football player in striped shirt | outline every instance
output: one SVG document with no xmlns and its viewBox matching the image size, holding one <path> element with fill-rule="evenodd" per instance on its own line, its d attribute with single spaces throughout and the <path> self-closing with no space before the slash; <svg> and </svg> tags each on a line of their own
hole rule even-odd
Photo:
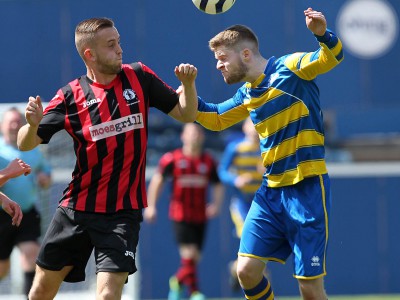
<svg viewBox="0 0 400 300">
<path fill-rule="evenodd" d="M 284 263 L 292 253 L 294 260 L 294 277 L 297 278 L 303 299 L 323 300 L 327 299 L 323 279 L 326 274 L 326 260 L 330 206 L 330 184 L 324 156 L 324 138 L 323 119 L 319 97 L 319 91 L 314 79 L 319 75 L 329 71 L 339 64 L 343 58 L 342 46 L 340 41 L 332 31 L 328 30 L 325 15 L 308 7 L 304 12 L 306 25 L 319 42 L 319 48 L 313 52 L 300 52 L 279 57 L 264 58 L 259 52 L 258 39 L 251 29 L 242 25 L 234 25 L 218 34 L 210 40 L 209 45 L 217 61 L 217 69 L 221 71 L 226 84 L 245 82 L 233 97 L 219 104 L 206 103 L 199 98 L 199 112 L 196 121 L 212 130 L 222 130 L 250 116 L 259 135 L 263 163 L 266 168 L 263 182 L 255 196 L 245 222 L 239 247 L 237 272 L 241 286 L 247 299 L 275 299 L 270 283 L 263 274 L 266 262 L 273 261 Z"/>
<path fill-rule="evenodd" d="M 76 162 L 71 181 L 64 191 L 52 221 L 45 235 L 37 261 L 36 274 L 29 295 L 30 300 L 46 300 L 55 298 L 62 281 L 76 282 L 85 280 L 85 267 L 93 250 L 95 255 L 97 279 L 96 299 L 120 299 L 128 276 L 136 271 L 135 259 L 143 208 L 147 206 L 145 182 L 148 112 L 150 107 L 154 107 L 182 122 L 194 122 L 197 111 L 197 96 L 195 84 L 198 69 L 188 64 L 179 64 L 174 71 L 183 88 L 180 94 L 166 84 L 148 67 L 142 63 L 123 64 L 120 36 L 112 20 L 105 18 L 91 18 L 83 21 L 77 25 L 75 32 L 76 47 L 87 68 L 86 74 L 70 82 L 59 90 L 44 111 L 39 96 L 29 98 L 25 113 L 27 124 L 19 130 L 18 145 L 21 150 L 30 150 L 42 143 L 46 144 L 57 131 L 65 130 L 73 139 Z"/>
</svg>

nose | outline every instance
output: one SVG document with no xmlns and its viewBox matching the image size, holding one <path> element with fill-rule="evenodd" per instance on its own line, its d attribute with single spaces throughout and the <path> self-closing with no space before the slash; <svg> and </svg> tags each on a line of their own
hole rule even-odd
<svg viewBox="0 0 400 300">
<path fill-rule="evenodd" d="M 222 62 L 221 61 L 217 61 L 216 68 L 219 70 L 223 68 L 224 66 Z"/>
<path fill-rule="evenodd" d="M 122 54 L 123 52 L 122 48 L 120 44 L 118 44 L 117 48 L 117 52 L 118 54 Z"/>
</svg>

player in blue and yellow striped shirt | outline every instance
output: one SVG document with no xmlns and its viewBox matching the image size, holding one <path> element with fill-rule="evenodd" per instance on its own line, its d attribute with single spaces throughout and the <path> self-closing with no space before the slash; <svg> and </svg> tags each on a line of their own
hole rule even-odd
<svg viewBox="0 0 400 300">
<path fill-rule="evenodd" d="M 274 299 L 274 295 L 269 283 L 263 274 L 266 261 L 284 262 L 292 253 L 294 260 L 294 277 L 298 279 L 301 293 L 304 299 L 327 299 L 323 282 L 326 271 L 325 263 L 328 238 L 328 220 L 330 208 L 330 184 L 324 157 L 324 140 L 323 119 L 319 97 L 319 91 L 314 79 L 319 75 L 329 71 L 343 60 L 342 44 L 334 33 L 327 29 L 327 24 L 324 14 L 309 8 L 304 11 L 307 28 L 314 34 L 320 46 L 318 50 L 311 52 L 290 54 L 277 58 L 273 57 L 266 59 L 259 52 L 258 39 L 251 29 L 242 25 L 234 25 L 218 34 L 210 40 L 209 45 L 217 60 L 217 67 L 221 72 L 227 84 L 246 82 L 233 97 L 219 104 L 207 103 L 200 99 L 197 121 L 209 130 L 222 130 L 250 116 L 259 135 L 262 159 L 266 170 L 263 183 L 256 194 L 244 225 L 240 246 L 237 272 L 242 287 L 247 299 Z"/>
</svg>

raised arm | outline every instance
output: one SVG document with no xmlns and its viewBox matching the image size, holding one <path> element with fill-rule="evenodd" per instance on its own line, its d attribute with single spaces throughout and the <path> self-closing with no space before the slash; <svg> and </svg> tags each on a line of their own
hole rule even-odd
<svg viewBox="0 0 400 300">
<path fill-rule="evenodd" d="M 321 12 L 315 11 L 311 8 L 309 8 L 304 12 L 305 16 L 306 27 L 312 32 L 320 44 L 320 48 L 313 52 L 304 53 L 300 52 L 289 55 L 285 61 L 285 65 L 292 71 L 301 78 L 305 80 L 313 80 L 319 75 L 328 72 L 339 64 L 343 59 L 343 55 L 342 44 L 339 38 L 331 31 L 327 27 L 327 22 L 325 17 Z"/>
<path fill-rule="evenodd" d="M 197 100 L 197 92 L 195 82 L 197 75 L 197 68 L 192 65 L 188 64 L 181 64 L 175 68 L 174 72 L 177 77 L 181 82 L 181 85 L 179 93 L 179 101 L 169 114 L 171 116 L 175 119 L 182 122 L 187 123 L 194 122 L 196 118 L 197 112 L 198 101 Z"/>
<path fill-rule="evenodd" d="M 17 141 L 18 147 L 21 151 L 28 151 L 33 149 L 40 144 L 42 140 L 37 134 L 38 127 L 43 117 L 43 108 L 40 96 L 30 97 L 25 111 L 25 117 L 28 123 L 21 128 L 18 133 L 18 137 Z"/>
</svg>

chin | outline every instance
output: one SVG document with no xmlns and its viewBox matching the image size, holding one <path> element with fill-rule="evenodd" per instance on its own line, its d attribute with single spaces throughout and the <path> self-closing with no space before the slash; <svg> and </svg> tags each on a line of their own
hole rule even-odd
<svg viewBox="0 0 400 300">
<path fill-rule="evenodd" d="M 229 85 L 237 83 L 239 81 L 235 81 L 228 79 L 224 78 L 225 83 L 229 84 Z"/>
</svg>

